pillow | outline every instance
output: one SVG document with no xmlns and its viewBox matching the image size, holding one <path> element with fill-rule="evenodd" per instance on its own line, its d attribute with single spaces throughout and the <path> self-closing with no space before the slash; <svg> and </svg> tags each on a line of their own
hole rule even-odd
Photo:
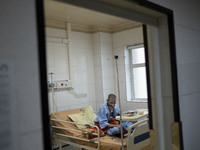
<svg viewBox="0 0 200 150">
<path fill-rule="evenodd" d="M 82 124 L 90 124 L 94 125 L 94 119 L 97 117 L 94 113 L 91 105 L 89 106 L 84 110 L 77 114 L 71 114 L 67 116 L 74 121 L 74 122 Z M 75 125 L 80 129 L 86 128 L 86 126 L 82 125 Z"/>
</svg>

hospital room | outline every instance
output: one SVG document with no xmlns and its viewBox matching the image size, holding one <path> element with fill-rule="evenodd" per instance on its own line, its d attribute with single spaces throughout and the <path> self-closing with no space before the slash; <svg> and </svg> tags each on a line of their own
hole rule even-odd
<svg viewBox="0 0 200 150">
<path fill-rule="evenodd" d="M 72 149 L 76 150 L 87 149 L 131 149 L 135 150 L 140 149 L 149 149 L 149 133 L 147 138 L 143 137 L 148 131 L 148 104 L 145 53 L 143 30 L 143 25 L 139 22 L 91 10 L 60 2 L 44 0 L 46 51 L 46 57 L 47 67 L 49 111 L 51 127 L 52 149 Z M 115 102 L 119 109 L 116 119 L 120 124 L 123 121 L 129 121 L 133 124 L 127 130 L 127 134 L 123 134 L 118 137 L 107 135 L 101 136 L 101 130 L 97 129 L 93 121 L 97 116 L 101 105 L 108 102 L 110 94 L 115 96 Z M 143 135 L 141 143 L 131 141 L 140 136 L 139 133 Z M 81 119 L 76 115 L 81 115 L 88 118 Z M 87 138 L 94 133 L 94 138 Z M 77 128 L 79 135 L 74 133 Z M 86 119 L 89 122 L 85 123 Z M 70 124 L 67 126 L 64 124 Z M 95 132 L 91 132 L 95 129 Z"/>
</svg>

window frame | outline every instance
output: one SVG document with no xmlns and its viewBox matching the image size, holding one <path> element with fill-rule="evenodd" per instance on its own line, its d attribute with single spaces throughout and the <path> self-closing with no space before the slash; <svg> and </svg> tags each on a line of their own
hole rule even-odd
<svg viewBox="0 0 200 150">
<path fill-rule="evenodd" d="M 146 60 L 144 59 L 145 61 L 145 63 L 141 63 L 133 64 L 132 61 L 132 49 L 134 49 L 143 48 L 144 50 L 144 57 L 145 59 L 145 50 L 144 43 L 140 43 L 132 45 L 127 45 L 126 48 L 128 50 L 129 64 L 129 71 L 125 71 L 127 72 L 125 73 L 130 72 L 129 79 L 130 77 L 131 86 L 130 84 L 131 92 L 131 97 L 127 99 L 127 101 L 136 102 L 144 102 L 146 103 L 148 99 L 148 95 L 147 98 L 136 98 L 135 93 L 134 86 L 135 88 L 134 83 L 135 83 L 134 78 L 134 74 L 133 70 L 134 68 L 138 68 L 145 67 L 145 72 L 146 70 Z M 146 88 L 147 90 L 147 80 L 146 82 Z M 147 74 L 145 74 L 145 77 L 147 77 Z M 147 91 L 146 90 L 146 95 L 147 95 Z"/>
</svg>

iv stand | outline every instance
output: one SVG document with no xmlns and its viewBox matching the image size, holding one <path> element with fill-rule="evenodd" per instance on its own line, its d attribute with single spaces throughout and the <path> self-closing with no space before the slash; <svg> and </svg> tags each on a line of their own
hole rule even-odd
<svg viewBox="0 0 200 150">
<path fill-rule="evenodd" d="M 120 113 L 120 124 L 121 138 L 121 143 L 122 145 L 121 150 L 125 149 L 124 148 L 123 139 L 123 134 L 122 119 L 121 104 L 120 100 L 120 96 L 119 81 L 118 66 L 118 65 L 117 61 L 118 57 L 116 54 L 114 57 L 116 61 L 116 65 L 117 79 L 118 94 L 119 103 Z"/>
</svg>

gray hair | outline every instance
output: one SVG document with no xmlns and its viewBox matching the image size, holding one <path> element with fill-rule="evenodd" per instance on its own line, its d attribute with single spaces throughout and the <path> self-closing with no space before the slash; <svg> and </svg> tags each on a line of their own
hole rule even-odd
<svg viewBox="0 0 200 150">
<path fill-rule="evenodd" d="M 116 101 L 116 95 L 112 94 L 110 94 L 109 93 L 108 98 L 107 100 L 111 100 Z"/>
</svg>

